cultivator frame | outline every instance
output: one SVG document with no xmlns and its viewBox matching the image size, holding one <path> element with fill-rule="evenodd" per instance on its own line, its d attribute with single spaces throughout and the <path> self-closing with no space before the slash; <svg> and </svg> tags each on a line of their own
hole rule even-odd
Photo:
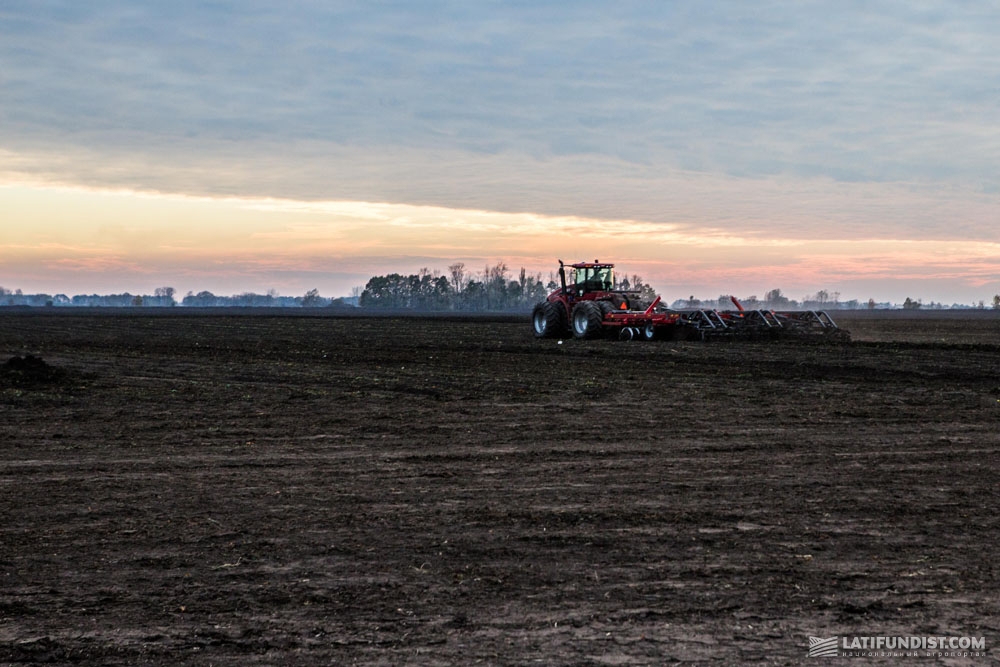
<svg viewBox="0 0 1000 667">
<path fill-rule="evenodd" d="M 786 337 L 809 340 L 834 341 L 849 341 L 849 332 L 840 328 L 825 310 L 781 311 L 761 309 L 745 310 L 736 298 L 731 298 L 737 310 L 693 309 L 672 310 L 662 307 L 660 296 L 648 305 L 641 304 L 639 291 L 615 288 L 613 273 L 614 265 L 597 261 L 573 264 L 574 280 L 569 284 L 566 274 L 566 265 L 559 259 L 560 287 L 551 293 L 546 300 L 536 305 L 532 313 L 532 325 L 535 336 L 541 338 L 563 337 L 568 334 L 581 339 L 614 336 L 622 340 L 647 340 L 664 339 L 697 340 L 723 339 L 766 340 Z"/>
<path fill-rule="evenodd" d="M 759 309 L 755 310 L 682 310 L 677 334 L 686 339 L 706 340 L 712 338 L 721 338 L 761 340 L 784 337 L 817 338 L 831 340 L 849 340 L 849 333 L 839 327 L 826 311 L 779 311 Z"/>
</svg>

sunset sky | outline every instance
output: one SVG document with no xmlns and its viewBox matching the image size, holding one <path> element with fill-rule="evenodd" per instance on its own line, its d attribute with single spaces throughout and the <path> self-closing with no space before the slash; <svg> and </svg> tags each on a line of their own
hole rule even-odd
<svg viewBox="0 0 1000 667">
<path fill-rule="evenodd" d="M 460 260 L 474 271 L 498 261 L 548 275 L 558 259 L 615 261 L 624 272 L 642 274 L 666 298 L 761 294 L 777 286 L 794 299 L 824 289 L 850 299 L 976 302 L 1000 293 L 1000 12 L 992 3 L 954 2 L 336 2 L 38 1 L 0 3 L 0 286 L 47 293 L 150 292 L 161 286 L 226 294 L 250 291 L 298 295 L 317 287 L 324 296 L 345 295 L 375 274 L 440 269 Z"/>
</svg>

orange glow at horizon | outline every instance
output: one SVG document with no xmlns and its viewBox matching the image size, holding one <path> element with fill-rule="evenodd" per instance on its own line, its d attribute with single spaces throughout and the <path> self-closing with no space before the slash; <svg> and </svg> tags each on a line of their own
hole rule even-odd
<svg viewBox="0 0 1000 667">
<path fill-rule="evenodd" d="M 283 293 L 300 293 L 317 286 L 328 295 L 346 294 L 373 275 L 392 272 L 409 273 L 423 267 L 444 271 L 449 264 L 460 261 L 472 272 L 502 260 L 514 270 L 522 266 L 547 276 L 559 258 L 569 261 L 598 258 L 616 263 L 622 272 L 638 274 L 664 292 L 667 301 L 692 291 L 704 297 L 736 292 L 743 296 L 778 287 L 794 298 L 819 289 L 840 289 L 846 298 L 883 298 L 874 288 L 910 280 L 921 286 L 936 281 L 986 295 L 1000 288 L 1000 243 L 965 241 L 870 239 L 822 240 L 746 237 L 713 229 L 630 220 L 602 220 L 520 213 L 516 214 L 426 206 L 344 201 L 312 202 L 260 198 L 198 197 L 12 183 L 0 186 L 4 223 L 0 231 L 0 285 L 32 292 L 150 291 L 160 285 L 174 285 L 178 290 L 263 291 L 276 286 Z"/>
</svg>

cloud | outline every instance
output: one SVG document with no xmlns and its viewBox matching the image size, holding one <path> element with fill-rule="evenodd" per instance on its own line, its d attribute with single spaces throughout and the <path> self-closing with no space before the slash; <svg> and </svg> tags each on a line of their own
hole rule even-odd
<svg viewBox="0 0 1000 667">
<path fill-rule="evenodd" d="M 128 3 L 107 1 L 82 3 L 44 1 L 0 9 L 0 170 L 51 181 L 209 195 L 265 196 L 306 200 L 358 200 L 688 224 L 783 236 L 796 224 L 804 235 L 828 236 L 831 223 L 842 233 L 987 238 L 993 233 L 1000 181 L 1000 134 L 995 130 L 1000 54 L 994 47 L 1000 12 L 976 4 L 764 3 L 411 3 L 217 2 Z"/>
</svg>

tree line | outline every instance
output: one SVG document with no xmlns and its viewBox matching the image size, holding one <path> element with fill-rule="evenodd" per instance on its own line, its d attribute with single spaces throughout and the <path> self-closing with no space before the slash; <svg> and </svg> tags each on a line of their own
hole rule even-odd
<svg viewBox="0 0 1000 667">
<path fill-rule="evenodd" d="M 470 311 L 527 311 L 560 286 L 557 275 L 551 272 L 546 280 L 541 273 L 530 274 L 523 266 L 515 275 L 504 261 L 488 265 L 480 272 L 469 271 L 464 263 L 458 262 L 449 266 L 446 274 L 424 268 L 414 274 L 404 275 L 397 273 L 371 277 L 360 294 L 359 305 L 363 307 L 395 309 Z M 622 289 L 638 289 L 647 300 L 655 299 L 655 293 L 638 275 L 620 280 L 618 287 Z"/>
<path fill-rule="evenodd" d="M 423 310 L 502 311 L 523 309 L 544 298 L 551 290 L 540 274 L 530 274 L 522 267 L 515 278 L 504 261 L 485 267 L 481 273 L 467 271 L 464 263 L 458 262 L 449 266 L 447 275 L 423 267 L 417 274 L 405 275 L 394 273 L 370 278 L 360 295 L 359 305 L 363 307 Z"/>
<path fill-rule="evenodd" d="M 300 296 L 280 296 L 272 289 L 263 294 L 247 292 L 229 296 L 217 295 L 209 291 L 189 292 L 178 301 L 174 287 L 157 287 L 152 294 L 83 294 L 70 297 L 64 294 L 25 293 L 0 287 L 0 306 L 161 307 L 348 307 L 359 306 L 371 308 L 452 311 L 526 311 L 560 286 L 555 272 L 543 279 L 542 273 L 529 274 L 523 266 L 515 275 L 504 262 L 488 265 L 480 272 L 468 271 L 464 263 L 459 262 L 449 266 L 446 274 L 424 268 L 412 275 L 394 273 L 370 278 L 364 288 L 356 287 L 351 297 L 326 298 L 313 289 Z M 970 309 L 1000 309 L 1000 294 L 994 295 L 990 304 L 983 300 L 970 304 L 943 304 L 909 297 L 902 303 L 851 300 L 841 301 L 839 293 L 822 290 L 798 300 L 789 298 L 779 289 L 772 289 L 759 298 L 753 295 L 739 299 L 744 308 L 781 310 L 882 309 L 901 308 L 905 310 Z M 714 299 L 700 299 L 692 295 L 669 303 L 673 309 L 695 308 L 727 310 L 734 308 L 730 295 L 721 295 Z M 639 275 L 619 279 L 616 288 L 640 290 L 641 301 L 650 302 L 657 294 Z"/>
<path fill-rule="evenodd" d="M 752 295 L 738 299 L 744 308 L 750 310 L 827 310 L 892 309 L 901 308 L 905 310 L 980 309 L 987 308 L 986 300 L 981 300 L 972 304 L 955 303 L 948 305 L 933 301 L 926 302 L 908 297 L 900 304 L 887 301 L 877 302 L 873 297 L 864 302 L 857 299 L 841 301 L 839 292 L 832 292 L 821 290 L 814 294 L 805 296 L 799 300 L 792 299 L 783 294 L 781 289 L 773 289 L 765 293 L 763 297 Z M 677 309 L 692 308 L 727 310 L 735 308 L 730 295 L 721 295 L 714 299 L 699 299 L 692 295 L 686 299 L 677 299 L 670 304 L 671 308 Z M 991 309 L 1000 310 L 1000 295 L 994 295 Z"/>
<path fill-rule="evenodd" d="M 19 290 L 10 290 L 0 287 L 0 306 L 113 307 L 172 307 L 176 306 L 195 307 L 346 307 L 354 305 L 350 299 L 321 297 L 317 289 L 313 289 L 300 296 L 279 296 L 274 289 L 262 294 L 247 292 L 230 296 L 217 295 L 209 291 L 189 292 L 179 301 L 175 298 L 176 290 L 172 287 L 156 288 L 153 294 L 132 294 L 127 292 L 119 294 L 81 294 L 70 297 L 64 294 L 49 295 L 44 293 L 26 294 Z"/>
</svg>

